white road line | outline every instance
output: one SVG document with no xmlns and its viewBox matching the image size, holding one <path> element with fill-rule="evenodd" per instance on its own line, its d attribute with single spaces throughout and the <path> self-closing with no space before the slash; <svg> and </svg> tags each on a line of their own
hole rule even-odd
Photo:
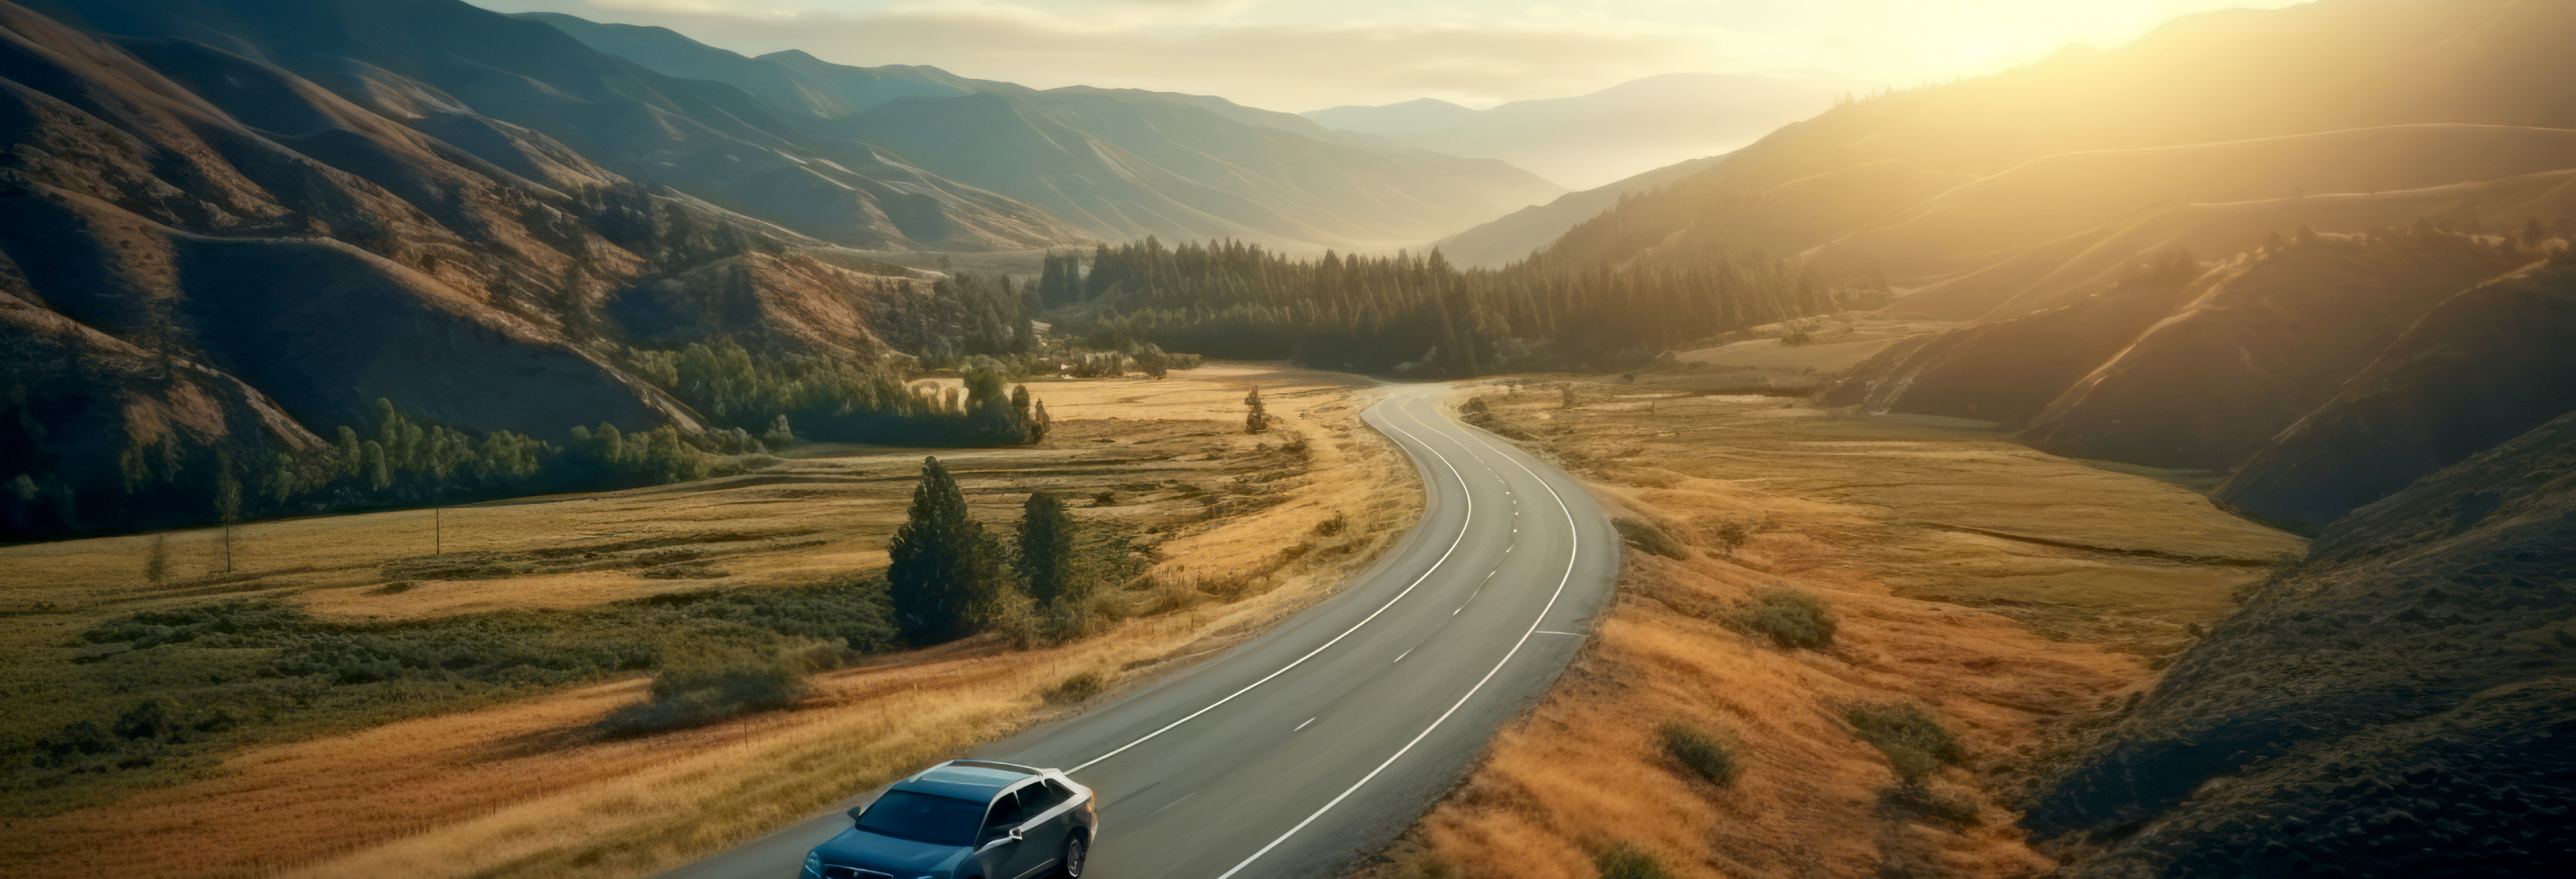
<svg viewBox="0 0 2576 879">
<path fill-rule="evenodd" d="M 1478 587 L 1471 594 L 1451 615 L 1455 616 L 1462 611 L 1465 607 L 1481 594 L 1481 591 L 1499 571 L 1499 567 L 1489 572 L 1487 576 L 1480 582 Z"/>
<path fill-rule="evenodd" d="M 1409 648 L 1394 659 L 1393 663 L 1400 663 L 1402 659 L 1410 653 L 1413 648 Z"/>
<path fill-rule="evenodd" d="M 1572 540 L 1567 567 L 1550 599 L 1513 647 L 1472 687 L 1419 734 L 1355 783 L 1277 838 L 1216 878 L 1229 879 L 1310 824 L 1361 788 L 1426 738 L 1470 699 L 1510 661 L 1535 632 L 1560 598 L 1574 571 L 1579 554 L 1579 527 L 1560 493 L 1517 459 L 1504 455 L 1555 496 L 1567 519 Z M 1479 439 L 1478 443 L 1495 452 L 1501 452 Z"/>
<path fill-rule="evenodd" d="M 1410 439 L 1442 463 L 1460 483 L 1466 502 L 1466 512 L 1459 534 L 1438 560 L 1397 595 L 1363 619 L 1328 641 L 1282 667 L 1210 704 L 1122 746 L 1068 769 L 1066 773 L 1077 772 L 1108 759 L 1160 735 L 1216 708 L 1296 667 L 1334 645 L 1376 618 L 1415 589 L 1447 561 L 1472 528 L 1473 501 L 1463 477 L 1445 455 L 1409 432 L 1395 426 L 1394 419 L 1389 417 L 1388 426 Z"/>
<path fill-rule="evenodd" d="M 1582 633 L 1547 630 L 1541 630 L 1536 634 L 1583 637 Z"/>
<path fill-rule="evenodd" d="M 1293 729 L 1292 732 L 1301 730 L 1315 721 L 1316 717 L 1310 717 L 1307 721 L 1303 722 Z"/>
</svg>

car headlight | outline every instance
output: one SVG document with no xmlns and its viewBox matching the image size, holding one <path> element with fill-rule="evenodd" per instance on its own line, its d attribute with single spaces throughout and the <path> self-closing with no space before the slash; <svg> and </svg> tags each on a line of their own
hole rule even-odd
<svg viewBox="0 0 2576 879">
<path fill-rule="evenodd" d="M 810 851 L 805 861 L 804 870 L 809 873 L 819 876 L 821 872 L 821 863 L 819 853 Z"/>
</svg>

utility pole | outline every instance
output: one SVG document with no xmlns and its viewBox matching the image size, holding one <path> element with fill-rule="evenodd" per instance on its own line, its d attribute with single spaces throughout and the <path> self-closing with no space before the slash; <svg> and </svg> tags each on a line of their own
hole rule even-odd
<svg viewBox="0 0 2576 879">
<path fill-rule="evenodd" d="M 232 546 L 232 532 L 233 524 L 230 517 L 226 517 L 223 523 L 223 544 L 224 572 L 228 574 L 233 571 Z"/>
<path fill-rule="evenodd" d="M 438 555 L 443 554 L 443 507 L 434 508 L 434 532 L 433 554 Z"/>
</svg>

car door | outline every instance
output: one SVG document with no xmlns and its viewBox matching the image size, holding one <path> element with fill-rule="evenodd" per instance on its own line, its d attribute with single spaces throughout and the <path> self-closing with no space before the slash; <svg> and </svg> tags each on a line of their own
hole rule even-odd
<svg viewBox="0 0 2576 879">
<path fill-rule="evenodd" d="M 1073 825 L 1072 809 L 1061 809 L 1072 797 L 1071 791 L 1050 780 L 1042 780 L 1020 788 L 1025 816 L 1023 846 L 1035 857 L 1020 868 L 1024 871 L 1053 866 L 1061 856 L 1066 838 Z"/>
<path fill-rule="evenodd" d="M 1015 839 L 1010 831 L 1020 828 L 1029 815 L 1020 791 L 1014 790 L 1001 794 L 990 807 L 984 825 L 977 835 L 977 860 L 982 867 L 984 879 L 1016 879 L 1050 857 L 1024 839 Z"/>
</svg>

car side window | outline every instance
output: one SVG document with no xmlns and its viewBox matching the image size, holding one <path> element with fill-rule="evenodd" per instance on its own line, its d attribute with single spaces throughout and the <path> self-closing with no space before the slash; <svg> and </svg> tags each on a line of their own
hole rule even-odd
<svg viewBox="0 0 2576 879">
<path fill-rule="evenodd" d="M 1072 795 L 1070 791 L 1051 779 L 1021 788 L 1026 804 L 1025 808 L 1027 816 L 1033 817 L 1057 806 L 1070 799 Z"/>
<path fill-rule="evenodd" d="M 982 836 L 988 840 L 1005 834 L 1009 829 L 1025 822 L 1026 815 L 1019 791 L 1004 794 L 993 802 Z"/>
</svg>

